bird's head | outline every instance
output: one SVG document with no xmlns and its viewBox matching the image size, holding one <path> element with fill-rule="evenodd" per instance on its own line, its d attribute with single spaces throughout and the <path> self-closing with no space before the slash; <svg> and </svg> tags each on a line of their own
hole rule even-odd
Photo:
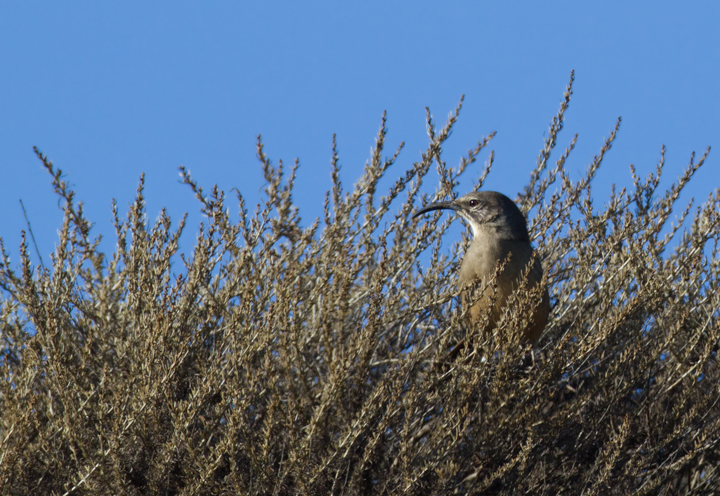
<svg viewBox="0 0 720 496">
<path fill-rule="evenodd" d="M 432 210 L 445 209 L 452 209 L 472 227 L 474 237 L 478 237 L 484 233 L 493 234 L 499 238 L 517 241 L 529 241 L 526 219 L 515 203 L 508 197 L 500 193 L 492 191 L 480 191 L 467 194 L 453 201 L 437 202 L 420 209 L 413 215 L 416 217 Z"/>
</svg>

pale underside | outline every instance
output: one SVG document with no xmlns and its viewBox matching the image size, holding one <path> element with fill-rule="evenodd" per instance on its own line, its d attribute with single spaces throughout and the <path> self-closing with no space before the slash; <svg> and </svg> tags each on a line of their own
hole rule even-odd
<svg viewBox="0 0 720 496">
<path fill-rule="evenodd" d="M 470 310 L 468 316 L 469 322 L 473 328 L 489 317 L 489 320 L 482 331 L 486 333 L 496 328 L 502 317 L 507 300 L 523 285 L 523 277 L 527 271 L 527 289 L 532 290 L 540 284 L 543 273 L 540 261 L 536 256 L 533 260 L 533 249 L 527 241 L 500 240 L 490 236 L 484 236 L 482 232 L 476 232 L 473 242 L 464 256 L 459 275 L 458 286 L 463 288 L 479 280 L 478 290 L 483 294 L 470 295 L 468 290 L 462 294 L 462 300 L 465 305 L 477 300 Z M 545 288 L 540 301 L 535 308 L 528 324 L 522 332 L 525 341 L 535 343 L 540 336 L 547 322 L 550 309 L 548 292 Z M 485 287 L 496 270 L 498 263 L 502 263 L 508 260 L 505 266 L 498 274 L 495 283 L 497 290 L 493 303 L 493 290 L 492 286 Z M 487 310 L 492 304 L 492 308 L 487 318 Z M 532 268 L 528 273 L 527 268 L 532 262 Z"/>
</svg>

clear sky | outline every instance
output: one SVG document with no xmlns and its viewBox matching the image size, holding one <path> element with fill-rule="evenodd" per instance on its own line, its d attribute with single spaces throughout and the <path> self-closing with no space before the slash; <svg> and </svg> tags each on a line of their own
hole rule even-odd
<svg viewBox="0 0 720 496">
<path fill-rule="evenodd" d="M 45 262 L 55 243 L 62 216 L 47 175 L 31 150 L 35 144 L 65 171 L 107 251 L 114 249 L 110 199 L 117 198 L 122 213 L 133 199 L 140 174 L 146 172 L 148 215 L 153 221 L 164 206 L 176 222 L 185 211 L 191 213 L 182 251 L 189 251 L 201 217 L 190 189 L 178 183 L 178 167 L 184 164 L 207 190 L 216 183 L 223 189 L 239 188 L 251 206 L 260 199 L 261 173 L 255 154 L 255 136 L 261 133 L 273 162 L 301 160 L 295 197 L 306 224 L 321 214 L 323 195 L 330 186 L 331 138 L 337 133 L 343 183 L 348 186 L 359 178 L 385 109 L 388 113 L 388 152 L 407 142 L 395 170 L 398 175 L 418 159 L 426 143 L 424 108 L 428 105 L 440 125 L 464 93 L 465 105 L 444 157 L 452 165 L 483 136 L 495 130 L 495 167 L 485 186 L 513 196 L 525 185 L 572 69 L 576 71 L 575 93 L 555 155 L 579 132 L 579 144 L 567 166 L 579 177 L 620 115 L 623 119 L 620 134 L 597 179 L 596 201 L 604 202 L 611 183 L 630 186 L 629 164 L 634 164 L 643 176 L 655 168 L 662 144 L 668 146 L 665 187 L 685 168 L 692 151 L 716 148 L 683 199 L 703 200 L 720 183 L 720 1 L 489 2 L 371 1 L 358 2 L 218 1 L 89 2 L 3 2 L 0 8 L 0 172 L 0 232 L 16 263 L 21 230 L 26 226 L 19 200 L 24 202 Z"/>
</svg>

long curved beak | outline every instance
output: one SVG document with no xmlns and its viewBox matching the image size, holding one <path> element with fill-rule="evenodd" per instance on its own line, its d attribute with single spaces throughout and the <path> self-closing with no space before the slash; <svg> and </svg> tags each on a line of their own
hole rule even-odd
<svg viewBox="0 0 720 496">
<path fill-rule="evenodd" d="M 443 202 L 439 202 L 428 205 L 426 207 L 422 208 L 416 212 L 413 216 L 413 219 L 421 215 L 430 211 L 442 209 L 449 209 L 457 211 L 458 207 L 454 202 L 448 201 Z"/>
</svg>

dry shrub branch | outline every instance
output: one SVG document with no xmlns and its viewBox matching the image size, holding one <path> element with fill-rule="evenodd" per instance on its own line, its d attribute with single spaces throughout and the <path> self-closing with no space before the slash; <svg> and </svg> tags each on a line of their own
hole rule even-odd
<svg viewBox="0 0 720 496">
<path fill-rule="evenodd" d="M 58 168 L 38 151 L 66 214 L 50 265 L 33 266 L 23 238 L 20 265 L 12 265 L 4 246 L 0 272 L 0 493 L 5 494 L 321 494 L 717 494 L 720 490 L 720 398 L 717 356 L 720 327 L 719 191 L 700 206 L 678 205 L 679 194 L 708 156 L 693 157 L 676 182 L 664 190 L 658 186 L 665 166 L 664 149 L 656 172 L 643 179 L 632 173 L 633 184 L 596 203 L 590 187 L 618 131 L 619 120 L 581 179 L 572 181 L 564 166 L 577 137 L 551 162 L 572 91 L 572 77 L 527 186 L 516 199 L 530 221 L 531 236 L 543 263 L 554 310 L 533 357 L 514 341 L 537 298 L 521 292 L 494 336 L 482 336 L 465 328 L 454 279 L 469 233 L 455 243 L 445 235 L 452 218 L 439 213 L 428 219 L 412 219 L 410 214 L 430 201 L 457 197 L 460 176 L 473 173 L 479 190 L 492 165 L 492 154 L 480 174 L 471 167 L 494 135 L 482 138 L 454 168 L 441 157 L 463 102 L 440 128 L 427 111 L 428 148 L 383 194 L 380 179 L 394 175 L 400 149 L 387 155 L 385 116 L 363 175 L 350 189 L 341 184 L 338 150 L 333 146 L 330 190 L 325 194 L 324 217 L 307 226 L 292 199 L 296 168 L 272 163 L 258 138 L 257 155 L 265 177 L 264 201 L 251 212 L 239 191 L 204 190 L 184 168 L 180 176 L 195 195 L 206 218 L 191 253 L 178 253 L 184 220 L 174 229 L 164 211 L 154 224 L 146 219 L 142 177 L 136 198 L 124 217 L 113 207 L 117 242 L 115 253 L 101 254 L 86 215 Z M 441 363 L 452 345 L 465 336 L 470 343 L 453 363 Z M 423 183 L 437 187 L 433 197 L 420 193 Z"/>
</svg>

